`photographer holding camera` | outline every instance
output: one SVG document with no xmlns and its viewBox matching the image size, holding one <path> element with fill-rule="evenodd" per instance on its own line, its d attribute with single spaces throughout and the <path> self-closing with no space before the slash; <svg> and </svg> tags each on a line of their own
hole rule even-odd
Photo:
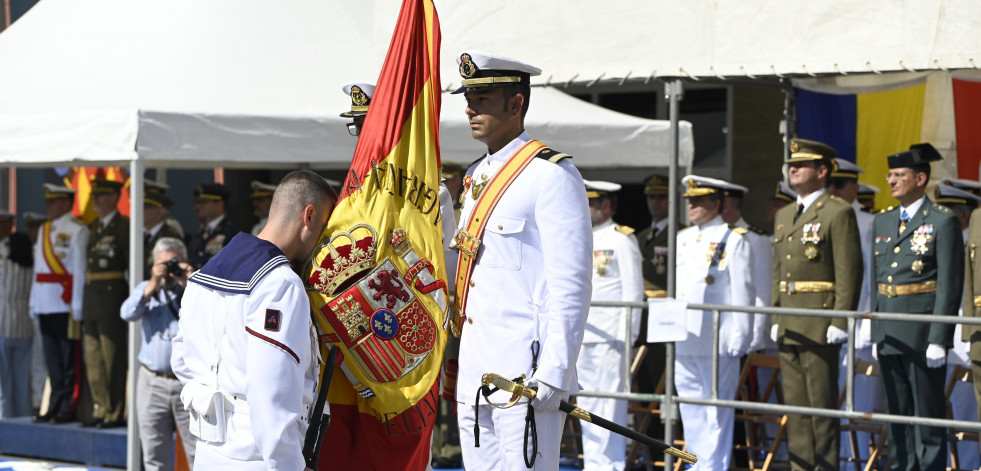
<svg viewBox="0 0 981 471">
<path fill-rule="evenodd" d="M 187 251 L 185 245 L 177 238 L 165 237 L 158 240 L 153 248 L 153 263 L 149 280 L 138 285 L 122 305 L 120 314 L 123 320 L 133 322 L 142 319 L 142 341 L 138 359 L 141 365 L 138 374 L 136 408 L 143 454 L 144 468 L 148 471 L 173 469 L 172 452 L 174 448 L 173 432 L 176 426 L 180 435 L 189 466 L 193 466 L 197 438 L 189 433 L 189 415 L 180 400 L 182 385 L 173 372 L 170 365 L 172 346 L 171 340 L 177 334 L 181 298 L 193 269 L 187 262 Z"/>
</svg>

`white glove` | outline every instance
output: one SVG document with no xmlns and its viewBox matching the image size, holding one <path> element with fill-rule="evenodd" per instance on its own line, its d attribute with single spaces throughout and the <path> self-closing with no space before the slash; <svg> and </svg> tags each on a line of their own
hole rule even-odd
<svg viewBox="0 0 981 471">
<path fill-rule="evenodd" d="M 778 332 L 778 324 L 773 324 L 771 328 L 770 335 L 770 337 L 773 342 L 777 342 Z"/>
<path fill-rule="evenodd" d="M 558 411 L 559 407 L 564 391 L 553 387 L 535 378 L 530 378 L 526 385 L 533 388 L 538 387 L 536 396 L 532 401 L 532 406 L 536 409 L 546 411 Z"/>
<path fill-rule="evenodd" d="M 878 361 L 877 343 L 872 343 L 872 355 L 874 360 L 877 361 Z"/>
<path fill-rule="evenodd" d="M 757 351 L 761 350 L 765 348 L 765 342 L 761 336 L 754 336 L 749 348 L 749 352 Z"/>
<path fill-rule="evenodd" d="M 944 366 L 946 364 L 947 352 L 944 346 L 936 344 L 929 344 L 929 345 L 926 351 L 926 364 L 928 368 L 936 368 Z"/>
<path fill-rule="evenodd" d="M 840 344 L 846 341 L 848 337 L 847 332 L 833 325 L 829 325 L 826 335 L 828 344 L 832 345 L 836 344 Z"/>
<path fill-rule="evenodd" d="M 729 357 L 738 358 L 742 356 L 746 353 L 740 349 L 738 345 L 731 345 L 727 347 L 726 346 L 725 355 Z"/>
</svg>

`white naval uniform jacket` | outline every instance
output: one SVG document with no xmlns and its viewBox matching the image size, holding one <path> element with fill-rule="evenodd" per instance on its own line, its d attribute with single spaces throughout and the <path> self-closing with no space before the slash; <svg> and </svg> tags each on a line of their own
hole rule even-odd
<svg viewBox="0 0 981 471">
<path fill-rule="evenodd" d="M 873 241 L 873 224 L 875 215 L 864 211 L 856 199 L 851 205 L 855 213 L 861 241 L 861 249 L 863 260 L 870 260 Z M 871 309 L 870 304 L 871 288 L 870 284 L 872 263 L 863 263 L 863 274 L 862 283 L 857 310 L 866 312 Z M 856 337 L 856 348 L 871 348 L 871 321 L 866 319 L 860 319 Z"/>
<path fill-rule="evenodd" d="M 755 232 L 741 216 L 732 226 L 747 229 L 747 233 L 743 237 L 748 241 L 752 248 L 752 265 L 755 293 L 754 302 L 750 304 L 761 307 L 771 307 L 773 256 L 772 237 Z M 769 327 L 771 323 L 768 316 L 761 314 L 754 314 L 753 331 L 753 344 L 762 347 L 775 348 L 776 346 L 769 337 Z"/>
<path fill-rule="evenodd" d="M 593 248 L 592 301 L 642 301 L 644 288 L 642 269 L 643 260 L 636 237 L 619 232 L 611 219 L 593 228 Z M 625 332 L 625 309 L 616 307 L 590 307 L 583 343 L 605 343 L 626 341 Z M 640 326 L 641 308 L 629 309 L 631 328 L 631 343 L 637 338 Z"/>
<path fill-rule="evenodd" d="M 733 230 L 719 216 L 701 226 L 690 226 L 677 234 L 677 299 L 691 303 L 720 304 L 742 306 L 754 306 L 755 296 L 751 246 L 743 236 Z M 747 352 L 752 338 L 753 317 L 749 314 L 723 311 L 721 315 L 719 351 L 721 355 L 738 357 Z M 687 324 L 689 332 L 686 340 L 676 343 L 677 354 L 691 356 L 710 356 L 712 351 L 712 312 L 688 310 Z M 723 241 L 728 231 L 724 249 L 719 249 L 717 245 Z M 698 323 L 699 317 L 701 326 L 696 330 L 692 326 Z M 718 251 L 720 257 L 712 257 Z"/>
<path fill-rule="evenodd" d="M 231 460 L 263 462 L 269 470 L 301 470 L 305 468 L 302 451 L 309 415 L 308 405 L 314 402 L 317 368 L 316 346 L 308 298 L 301 280 L 292 270 L 286 258 L 275 245 L 245 233 L 238 233 L 225 248 L 190 278 L 182 300 L 178 334 L 173 340 L 171 363 L 174 372 L 184 385 L 181 397 L 186 408 L 195 393 L 215 387 L 221 392 L 225 403 L 225 443 L 199 440 L 198 447 L 207 446 Z M 247 403 L 247 410 L 240 408 L 241 401 Z"/>
<path fill-rule="evenodd" d="M 65 303 L 62 298 L 64 288 L 60 283 L 50 282 L 36 282 L 37 274 L 49 274 L 54 273 L 46 262 L 43 251 L 43 242 L 41 238 L 43 227 L 39 229 L 38 240 L 34 247 L 34 280 L 32 284 L 29 305 L 31 316 L 70 312 L 75 321 L 82 321 L 82 303 L 87 264 L 86 255 L 89 232 L 83 223 L 73 217 L 70 212 L 52 221 L 49 235 L 55 255 L 59 258 L 66 271 L 73 276 L 71 303 Z"/>
<path fill-rule="evenodd" d="M 554 163 L 535 157 L 506 191 L 489 217 L 473 272 L 461 338 L 457 395 L 457 402 L 473 404 L 483 373 L 493 372 L 511 379 L 522 374 L 532 377 L 532 342 L 540 341 L 536 378 L 555 388 L 567 391 L 578 390 L 576 365 L 584 331 L 591 292 L 592 235 L 588 204 L 582 177 L 569 160 Z M 488 181 L 514 153 L 531 138 L 523 133 L 495 154 L 487 156 L 467 171 L 468 176 L 478 184 L 486 174 Z M 471 185 L 463 190 L 466 194 L 461 214 L 460 229 L 465 228 L 475 204 Z"/>
</svg>

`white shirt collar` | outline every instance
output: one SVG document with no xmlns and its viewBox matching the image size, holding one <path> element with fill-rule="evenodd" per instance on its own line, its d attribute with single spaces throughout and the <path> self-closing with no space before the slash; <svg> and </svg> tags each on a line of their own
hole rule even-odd
<svg viewBox="0 0 981 471">
<path fill-rule="evenodd" d="M 160 222 L 156 225 L 150 229 L 146 231 L 146 234 L 150 236 L 150 237 L 154 237 L 161 229 L 165 223 L 166 222 L 165 220 Z"/>
<path fill-rule="evenodd" d="M 698 230 L 701 231 L 721 224 L 725 224 L 725 223 L 720 214 L 711 220 L 701 225 L 697 225 Z"/>
<path fill-rule="evenodd" d="M 655 232 L 659 232 L 667 227 L 669 221 L 667 217 L 666 217 L 659 220 L 661 221 L 656 222 L 652 222 L 651 226 L 652 228 Z"/>
<path fill-rule="evenodd" d="M 506 161 L 526 143 L 532 139 L 530 137 L 525 130 L 520 135 L 496 152 L 488 155 L 488 161 Z"/>
<path fill-rule="evenodd" d="M 112 211 L 111 213 L 103 217 L 100 217 L 101 225 L 101 227 L 105 228 L 109 223 L 116 213 L 116 211 Z"/>
<path fill-rule="evenodd" d="M 804 206 L 804 211 L 807 211 L 811 204 L 823 194 L 824 194 L 826 190 L 824 187 L 803 198 L 798 194 L 797 201 L 798 205 L 803 204 Z"/>
<path fill-rule="evenodd" d="M 221 222 L 225 217 L 224 213 L 217 218 L 211 221 L 207 224 L 207 227 L 209 231 L 213 231 Z"/>
<path fill-rule="evenodd" d="M 740 218 L 732 225 L 734 226 L 742 228 L 748 228 L 750 227 L 748 223 L 740 216 Z"/>
<path fill-rule="evenodd" d="M 605 221 L 593 227 L 593 232 L 598 232 L 607 228 L 613 225 L 613 221 L 611 217 Z"/>
<path fill-rule="evenodd" d="M 920 198 L 914 202 L 908 207 L 904 207 L 900 204 L 900 218 L 904 209 L 911 219 L 923 203 L 925 199 L 925 195 Z"/>
</svg>

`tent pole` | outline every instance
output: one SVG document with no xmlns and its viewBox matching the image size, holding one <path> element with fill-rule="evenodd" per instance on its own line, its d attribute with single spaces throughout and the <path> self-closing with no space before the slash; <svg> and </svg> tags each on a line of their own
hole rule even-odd
<svg viewBox="0 0 981 471">
<path fill-rule="evenodd" d="M 129 231 L 130 249 L 129 284 L 131 293 L 142 282 L 145 256 L 143 242 L 144 225 L 143 204 L 144 182 L 144 163 L 138 154 L 130 163 L 130 226 Z M 141 465 L 140 446 L 136 415 L 137 380 L 139 365 L 137 358 L 140 346 L 140 327 L 138 322 L 130 322 L 128 326 L 129 335 L 128 350 L 128 363 L 129 379 L 127 429 L 127 471 L 140 471 Z"/>
<path fill-rule="evenodd" d="M 678 194 L 679 134 L 679 116 L 680 102 L 683 97 L 683 83 L 679 78 L 665 83 L 665 98 L 669 103 L 669 114 L 671 134 L 670 145 L 669 172 L 668 257 L 669 261 L 667 275 L 667 292 L 669 298 L 675 298 L 676 272 L 676 236 L 678 228 L 678 208 L 677 204 Z M 664 434 L 666 443 L 673 443 L 674 405 L 673 401 L 674 385 L 674 358 L 675 352 L 673 343 L 666 343 L 665 371 L 665 387 L 663 405 L 661 409 L 665 425 Z M 674 460 L 673 456 L 666 453 L 664 469 L 672 469 Z"/>
</svg>

